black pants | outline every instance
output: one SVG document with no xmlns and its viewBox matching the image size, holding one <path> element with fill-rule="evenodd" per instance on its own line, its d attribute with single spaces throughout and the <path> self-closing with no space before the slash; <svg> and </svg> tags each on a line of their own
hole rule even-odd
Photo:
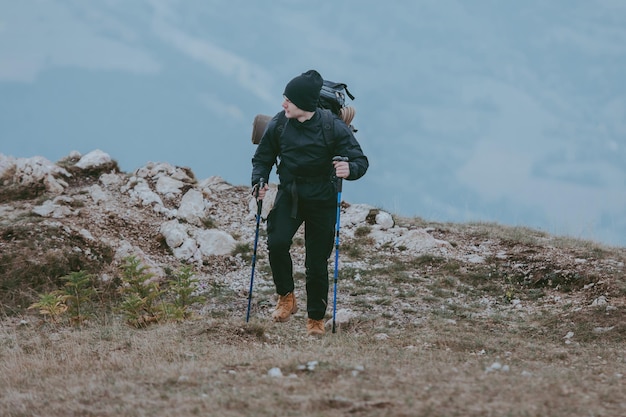
<svg viewBox="0 0 626 417">
<path fill-rule="evenodd" d="M 297 218 L 292 218 L 292 198 L 290 194 L 281 188 L 277 194 L 274 206 L 268 216 L 267 224 L 269 260 L 277 293 L 283 295 L 294 291 L 293 266 L 290 250 L 293 238 L 300 226 L 304 223 L 305 245 L 305 256 L 307 307 L 308 318 L 318 320 L 323 319 L 326 312 L 329 288 L 328 271 L 328 260 L 332 252 L 335 227 L 337 203 L 336 199 L 320 201 L 298 199 Z"/>
</svg>

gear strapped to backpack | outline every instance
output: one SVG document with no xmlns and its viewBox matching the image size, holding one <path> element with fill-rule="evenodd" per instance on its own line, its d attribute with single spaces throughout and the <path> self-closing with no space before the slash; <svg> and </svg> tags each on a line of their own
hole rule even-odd
<svg viewBox="0 0 626 417">
<path fill-rule="evenodd" d="M 320 95 L 318 107 L 331 110 L 335 115 L 341 116 L 341 110 L 346 107 L 345 100 L 346 93 L 350 99 L 354 100 L 355 98 L 349 91 L 345 83 L 340 83 L 324 80 L 320 93 Z"/>
<path fill-rule="evenodd" d="M 345 83 L 340 83 L 324 80 L 320 93 L 320 97 L 318 103 L 318 108 L 325 109 L 335 114 L 351 128 L 353 132 L 358 132 L 351 123 L 355 115 L 355 111 L 354 107 L 345 105 L 346 95 L 352 100 L 356 99 L 349 91 Z M 258 144 L 268 124 L 272 117 L 260 114 L 255 117 L 253 124 L 252 144 Z M 321 114 L 324 120 L 323 123 L 324 128 L 323 130 L 324 138 L 328 143 L 326 131 L 332 129 L 332 119 L 328 113 L 322 110 Z M 277 125 L 278 134 L 281 134 L 284 126 L 287 120 L 282 112 Z"/>
</svg>

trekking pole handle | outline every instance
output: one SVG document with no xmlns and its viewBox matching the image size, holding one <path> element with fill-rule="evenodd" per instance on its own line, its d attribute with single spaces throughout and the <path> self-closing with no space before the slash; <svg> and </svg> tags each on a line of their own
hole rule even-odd
<svg viewBox="0 0 626 417">
<path fill-rule="evenodd" d="M 256 199 L 258 199 L 260 191 L 265 186 L 265 182 L 264 178 L 260 178 L 258 183 L 255 186 L 254 194 Z"/>
<path fill-rule="evenodd" d="M 348 162 L 349 160 L 349 158 L 344 156 L 334 156 L 332 160 L 333 162 L 337 161 Z M 338 192 L 341 192 L 342 188 L 342 178 L 336 177 L 337 181 L 337 188 Z"/>
</svg>

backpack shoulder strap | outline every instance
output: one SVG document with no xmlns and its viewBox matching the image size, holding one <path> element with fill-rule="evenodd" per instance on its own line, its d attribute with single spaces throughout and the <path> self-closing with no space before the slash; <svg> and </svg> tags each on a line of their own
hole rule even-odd
<svg viewBox="0 0 626 417">
<path fill-rule="evenodd" d="M 288 120 L 286 116 L 285 115 L 284 111 L 282 111 L 278 113 L 277 117 L 277 121 L 274 128 L 274 137 L 276 138 L 276 142 L 278 146 L 277 152 L 280 152 L 280 143 L 284 129 Z"/>
<path fill-rule="evenodd" d="M 280 111 L 282 112 L 279 112 L 277 122 L 275 128 L 275 135 L 278 134 L 279 139 L 282 134 L 285 126 L 288 120 L 285 115 L 284 111 Z"/>
<path fill-rule="evenodd" d="M 333 114 L 330 110 L 318 108 L 321 113 L 322 123 L 322 132 L 326 147 L 331 155 L 331 157 L 333 153 L 331 147 L 331 143 L 334 138 L 332 137 L 334 132 L 334 119 Z"/>
</svg>

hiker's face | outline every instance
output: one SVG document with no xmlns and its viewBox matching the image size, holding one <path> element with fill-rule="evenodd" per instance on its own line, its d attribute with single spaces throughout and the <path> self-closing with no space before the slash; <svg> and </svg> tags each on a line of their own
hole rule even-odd
<svg viewBox="0 0 626 417">
<path fill-rule="evenodd" d="M 286 97 L 284 96 L 283 95 L 284 100 L 282 104 L 283 109 L 285 110 L 285 114 L 287 118 L 297 118 L 303 114 L 303 111 L 300 109 Z"/>
</svg>

